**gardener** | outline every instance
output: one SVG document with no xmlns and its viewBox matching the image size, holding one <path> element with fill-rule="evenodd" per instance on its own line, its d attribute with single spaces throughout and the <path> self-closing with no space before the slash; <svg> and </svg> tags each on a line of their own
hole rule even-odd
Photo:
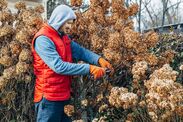
<svg viewBox="0 0 183 122">
<path fill-rule="evenodd" d="M 55 8 L 48 22 L 49 23 L 44 25 L 35 36 L 32 42 L 32 51 L 34 59 L 33 66 L 34 64 L 34 72 L 36 76 L 35 89 L 34 96 L 35 108 L 37 116 L 37 122 L 68 122 L 72 120 L 64 113 L 64 106 L 69 104 L 70 95 L 71 87 L 71 76 L 76 75 L 85 75 L 89 74 L 93 75 L 95 79 L 97 79 L 105 75 L 105 68 L 113 69 L 109 62 L 102 58 L 98 55 L 86 49 L 75 42 L 70 40 L 66 33 L 63 33 L 70 29 L 73 22 L 76 18 L 76 16 L 72 9 L 65 5 L 60 5 Z M 78 61 L 80 60 L 90 63 L 88 64 L 77 64 L 72 62 L 74 59 Z M 102 67 L 98 67 L 98 65 Z"/>
</svg>

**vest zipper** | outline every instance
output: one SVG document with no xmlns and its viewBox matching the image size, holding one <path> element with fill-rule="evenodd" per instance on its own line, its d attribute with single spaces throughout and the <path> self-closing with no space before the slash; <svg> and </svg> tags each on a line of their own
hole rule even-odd
<svg viewBox="0 0 183 122">
<path fill-rule="evenodd" d="M 66 43 L 63 38 L 64 38 L 64 36 L 60 39 L 62 39 L 64 45 L 65 51 L 65 57 L 67 61 L 67 52 L 66 47 Z"/>
</svg>

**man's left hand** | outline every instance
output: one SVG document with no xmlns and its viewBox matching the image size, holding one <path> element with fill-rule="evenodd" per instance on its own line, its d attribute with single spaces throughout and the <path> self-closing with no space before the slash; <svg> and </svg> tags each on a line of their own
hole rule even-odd
<svg viewBox="0 0 183 122">
<path fill-rule="evenodd" d="M 104 68 L 110 69 L 111 71 L 110 75 L 113 75 L 114 71 L 114 69 L 110 63 L 103 58 L 99 58 L 99 61 L 98 61 L 101 67 Z"/>
</svg>

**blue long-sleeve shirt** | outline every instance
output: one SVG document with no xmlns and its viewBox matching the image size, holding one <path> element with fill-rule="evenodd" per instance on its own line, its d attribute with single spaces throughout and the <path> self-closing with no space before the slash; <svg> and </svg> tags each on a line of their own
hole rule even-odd
<svg viewBox="0 0 183 122">
<path fill-rule="evenodd" d="M 80 64 L 65 62 L 63 61 L 56 50 L 56 48 L 54 44 L 48 37 L 44 36 L 39 36 L 35 41 L 34 48 L 35 46 L 35 50 L 42 60 L 54 71 L 59 74 L 68 75 L 84 75 L 89 74 L 89 64 Z M 73 41 L 71 41 L 72 58 L 78 61 L 84 61 L 88 63 L 98 65 L 98 60 L 100 57 L 100 56 L 86 49 L 75 42 Z"/>
</svg>

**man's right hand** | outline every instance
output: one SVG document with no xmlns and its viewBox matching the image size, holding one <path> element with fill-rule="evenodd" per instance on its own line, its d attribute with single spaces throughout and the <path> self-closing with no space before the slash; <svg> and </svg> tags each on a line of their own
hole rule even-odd
<svg viewBox="0 0 183 122">
<path fill-rule="evenodd" d="M 104 76 L 105 74 L 105 69 L 97 66 L 91 65 L 90 66 L 90 74 L 92 74 L 93 75 L 95 80 L 100 78 Z"/>
</svg>

